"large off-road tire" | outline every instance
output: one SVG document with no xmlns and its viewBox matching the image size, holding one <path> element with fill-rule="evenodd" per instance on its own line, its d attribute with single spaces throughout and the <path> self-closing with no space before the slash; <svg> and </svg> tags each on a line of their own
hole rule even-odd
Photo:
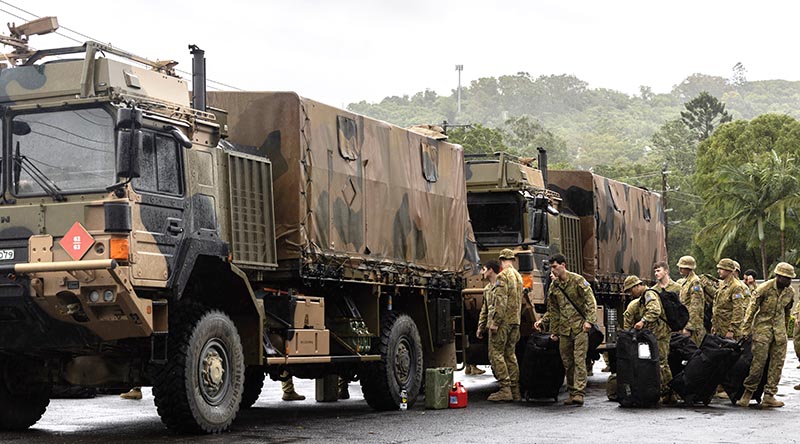
<svg viewBox="0 0 800 444">
<path fill-rule="evenodd" d="M 409 407 L 413 405 L 421 388 L 423 373 L 423 352 L 419 334 L 416 324 L 408 315 L 390 311 L 383 319 L 377 350 L 382 357 L 381 361 L 366 363 L 361 367 L 360 380 L 364 398 L 371 407 L 377 410 L 393 410 L 399 408 L 401 391 L 406 390 L 408 397 L 407 402 Z"/>
<path fill-rule="evenodd" d="M 245 365 L 241 343 L 236 327 L 225 313 L 193 303 L 183 303 L 171 311 L 168 345 L 168 362 L 155 370 L 153 392 L 158 412 L 164 424 L 171 430 L 194 433 L 218 433 L 228 430 L 239 409 L 243 389 Z"/>
<path fill-rule="evenodd" d="M 263 366 L 247 366 L 245 370 L 244 379 L 242 399 L 240 405 L 240 409 L 248 409 L 253 406 L 258 399 L 262 390 L 265 377 L 265 370 Z"/>
<path fill-rule="evenodd" d="M 41 418 L 50 402 L 50 385 L 44 382 L 41 363 L 25 360 L 2 360 L 0 364 L 0 430 L 25 430 L 34 424 Z"/>
</svg>

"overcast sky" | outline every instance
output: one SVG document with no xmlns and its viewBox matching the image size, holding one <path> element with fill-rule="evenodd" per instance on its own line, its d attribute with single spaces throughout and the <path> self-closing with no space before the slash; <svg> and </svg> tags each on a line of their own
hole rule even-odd
<svg viewBox="0 0 800 444">
<path fill-rule="evenodd" d="M 195 44 L 206 51 L 208 78 L 247 90 L 293 90 L 307 97 L 338 106 L 361 100 L 378 101 L 389 95 L 410 95 L 428 88 L 447 96 L 457 87 L 456 64 L 463 64 L 462 85 L 479 78 L 527 72 L 534 76 L 571 73 L 595 88 L 609 88 L 636 95 L 640 85 L 651 86 L 656 93 L 666 92 L 693 72 L 730 77 L 734 63 L 742 62 L 747 70 L 747 80 L 800 79 L 800 59 L 797 55 L 800 4 L 784 0 L 736 1 L 681 0 L 643 1 L 551 0 L 486 1 L 464 0 L 363 0 L 229 0 L 225 1 L 137 0 L 0 0 L 2 22 L 22 22 L 8 13 L 34 18 L 14 6 L 38 16 L 57 15 L 63 34 L 83 40 L 64 27 L 150 59 L 177 59 L 180 70 L 192 70 L 187 44 Z M 58 35 L 32 37 L 31 45 L 38 48 L 76 44 Z"/>
</svg>

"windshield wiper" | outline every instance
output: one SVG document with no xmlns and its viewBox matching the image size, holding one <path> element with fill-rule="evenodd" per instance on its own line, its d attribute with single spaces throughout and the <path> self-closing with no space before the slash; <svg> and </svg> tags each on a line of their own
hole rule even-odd
<svg viewBox="0 0 800 444">
<path fill-rule="evenodd" d="M 13 183 L 15 196 L 19 194 L 20 178 L 21 172 L 25 171 L 38 186 L 48 194 L 54 201 L 61 202 L 66 200 L 59 187 L 50 179 L 26 156 L 20 155 L 20 143 L 17 141 L 14 157 L 14 179 Z"/>
</svg>

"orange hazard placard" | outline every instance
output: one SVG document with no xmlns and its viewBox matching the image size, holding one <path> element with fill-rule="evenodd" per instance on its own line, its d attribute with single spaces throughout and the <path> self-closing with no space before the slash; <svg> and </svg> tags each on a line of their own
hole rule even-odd
<svg viewBox="0 0 800 444">
<path fill-rule="evenodd" d="M 62 247 L 74 260 L 80 260 L 91 247 L 94 243 L 94 239 L 80 223 L 76 222 L 59 242 Z"/>
</svg>

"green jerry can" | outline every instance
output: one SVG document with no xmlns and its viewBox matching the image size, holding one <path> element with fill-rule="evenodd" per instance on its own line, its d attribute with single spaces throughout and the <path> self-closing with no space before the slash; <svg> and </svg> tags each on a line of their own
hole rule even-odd
<svg viewBox="0 0 800 444">
<path fill-rule="evenodd" d="M 426 369 L 425 378 L 425 405 L 426 409 L 447 409 L 449 405 L 449 392 L 453 385 L 453 368 L 446 367 L 440 368 L 430 368 Z"/>
</svg>

